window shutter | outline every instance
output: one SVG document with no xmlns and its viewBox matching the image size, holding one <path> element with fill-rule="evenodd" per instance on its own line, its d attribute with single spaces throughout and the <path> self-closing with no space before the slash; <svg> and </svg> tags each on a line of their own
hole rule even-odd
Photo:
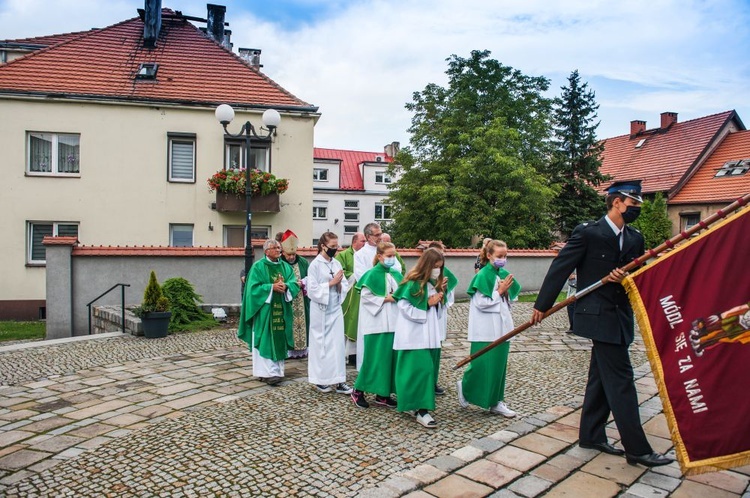
<svg viewBox="0 0 750 498">
<path fill-rule="evenodd" d="M 171 175 L 171 179 L 182 180 L 188 180 L 192 182 L 194 169 L 193 167 L 194 161 L 194 142 L 177 141 L 173 140 L 172 147 L 171 158 L 172 162 L 171 166 L 172 170 Z"/>
<path fill-rule="evenodd" d="M 45 236 L 53 236 L 53 225 L 49 224 L 34 224 L 32 227 L 31 254 L 31 261 L 46 261 L 46 251 L 42 241 Z"/>
</svg>

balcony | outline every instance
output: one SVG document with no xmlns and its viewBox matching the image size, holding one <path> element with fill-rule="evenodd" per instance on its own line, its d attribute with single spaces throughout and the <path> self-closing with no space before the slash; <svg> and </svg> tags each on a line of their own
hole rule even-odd
<svg viewBox="0 0 750 498">
<path fill-rule="evenodd" d="M 239 196 L 232 194 L 221 193 L 216 192 L 216 201 L 211 208 L 223 213 L 245 212 L 246 208 L 246 200 L 244 196 Z M 279 193 L 273 193 L 268 195 L 252 196 L 251 205 L 251 213 L 276 213 L 280 212 Z"/>
</svg>

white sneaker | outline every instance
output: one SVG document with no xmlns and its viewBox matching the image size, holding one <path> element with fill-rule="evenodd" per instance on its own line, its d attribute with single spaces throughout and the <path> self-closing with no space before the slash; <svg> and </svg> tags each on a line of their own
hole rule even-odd
<svg viewBox="0 0 750 498">
<path fill-rule="evenodd" d="M 427 428 L 436 428 L 437 424 L 431 415 L 427 412 L 421 414 L 417 413 L 416 418 L 417 422 L 423 426 Z"/>
<path fill-rule="evenodd" d="M 457 389 L 458 401 L 459 405 L 463 408 L 467 408 L 469 406 L 469 402 L 464 398 L 462 388 L 462 379 L 457 380 Z"/>
<path fill-rule="evenodd" d="M 353 390 L 350 386 L 343 382 L 338 384 L 337 385 L 335 389 L 336 393 L 341 394 L 350 395 L 353 391 Z"/>
<path fill-rule="evenodd" d="M 502 401 L 499 401 L 495 406 L 490 408 L 491 413 L 503 415 L 504 417 L 511 418 L 516 416 L 516 412 L 508 408 L 506 404 Z"/>
</svg>

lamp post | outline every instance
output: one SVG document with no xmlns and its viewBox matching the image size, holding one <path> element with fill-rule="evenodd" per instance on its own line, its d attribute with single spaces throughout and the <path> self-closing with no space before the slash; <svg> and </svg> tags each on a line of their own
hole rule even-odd
<svg viewBox="0 0 750 498">
<path fill-rule="evenodd" d="M 264 127 L 259 128 L 264 133 L 259 135 L 249 120 L 243 125 L 239 133 L 233 134 L 228 131 L 227 127 L 235 117 L 234 109 L 226 104 L 220 104 L 215 111 L 216 119 L 220 122 L 224 129 L 226 136 L 233 138 L 244 138 L 244 153 L 243 162 L 246 174 L 246 186 L 245 190 L 246 206 L 246 232 L 245 255 L 245 275 L 249 276 L 250 268 L 253 264 L 254 256 L 251 238 L 252 221 L 251 202 L 252 193 L 251 178 L 251 170 L 255 168 L 254 156 L 252 163 L 249 159 L 251 150 L 251 144 L 253 140 L 260 142 L 272 142 L 281 119 L 279 112 L 274 109 L 267 109 L 262 116 Z"/>
</svg>

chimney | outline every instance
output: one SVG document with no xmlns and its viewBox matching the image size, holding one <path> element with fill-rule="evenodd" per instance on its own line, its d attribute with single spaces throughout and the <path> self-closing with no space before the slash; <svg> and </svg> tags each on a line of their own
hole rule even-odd
<svg viewBox="0 0 750 498">
<path fill-rule="evenodd" d="M 638 135 L 646 130 L 646 121 L 638 120 L 634 120 L 630 122 L 630 136 L 633 137 Z"/>
<path fill-rule="evenodd" d="M 221 45 L 224 45 L 224 28 L 226 8 L 225 6 L 212 4 L 207 4 L 207 35 Z"/>
<path fill-rule="evenodd" d="M 390 144 L 389 144 L 384 147 L 384 151 L 387 156 L 394 157 L 400 150 L 400 143 L 395 141 Z"/>
<path fill-rule="evenodd" d="M 145 0 L 144 19 L 144 23 L 143 46 L 149 48 L 154 48 L 158 39 L 160 31 L 162 18 L 161 17 L 161 0 Z"/>
<path fill-rule="evenodd" d="M 678 114 L 674 112 L 664 112 L 660 114 L 661 118 L 661 129 L 666 129 L 677 122 L 677 118 Z"/>
<path fill-rule="evenodd" d="M 251 66 L 258 69 L 264 66 L 260 62 L 261 49 L 245 48 L 239 48 L 239 53 L 240 57 L 244 60 Z"/>
</svg>

